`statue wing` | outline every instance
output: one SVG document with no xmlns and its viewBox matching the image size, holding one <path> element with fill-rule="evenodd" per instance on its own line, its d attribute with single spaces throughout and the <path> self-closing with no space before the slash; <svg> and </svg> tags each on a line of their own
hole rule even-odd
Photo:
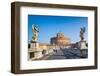
<svg viewBox="0 0 100 76">
<path fill-rule="evenodd" d="M 40 32 L 39 31 L 39 30 L 38 26 L 37 26 L 33 24 L 32 26 L 32 30 Z"/>
<path fill-rule="evenodd" d="M 32 26 L 32 29 L 34 29 L 34 23 Z"/>
<path fill-rule="evenodd" d="M 37 25 L 36 24 L 35 29 L 38 33 L 39 31 L 39 29 Z"/>
</svg>

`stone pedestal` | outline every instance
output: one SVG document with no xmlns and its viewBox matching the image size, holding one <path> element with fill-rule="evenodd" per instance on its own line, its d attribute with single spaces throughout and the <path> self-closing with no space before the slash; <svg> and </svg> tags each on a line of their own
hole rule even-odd
<svg viewBox="0 0 100 76">
<path fill-rule="evenodd" d="M 43 55 L 41 50 L 37 49 L 34 53 L 34 58 L 37 59 L 41 58 Z"/>
<path fill-rule="evenodd" d="M 80 41 L 79 44 L 79 49 L 87 49 L 86 42 L 87 41 Z"/>
<path fill-rule="evenodd" d="M 88 50 L 88 47 L 86 45 L 86 41 L 80 41 L 79 43 L 80 55 L 81 58 L 84 58 Z"/>
<path fill-rule="evenodd" d="M 39 47 L 39 43 L 37 42 L 31 42 L 30 44 L 29 55 L 29 59 L 38 59 L 42 57 L 43 56 L 42 51 Z"/>
<path fill-rule="evenodd" d="M 34 48 L 32 49 L 36 48 L 39 48 L 39 43 L 37 42 L 31 42 L 30 44 L 30 48 Z"/>
</svg>

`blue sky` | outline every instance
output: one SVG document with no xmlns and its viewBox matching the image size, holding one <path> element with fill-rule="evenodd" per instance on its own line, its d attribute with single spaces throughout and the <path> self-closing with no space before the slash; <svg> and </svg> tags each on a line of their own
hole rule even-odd
<svg viewBox="0 0 100 76">
<path fill-rule="evenodd" d="M 33 33 L 32 30 L 32 24 L 34 24 L 38 25 L 39 29 L 39 37 L 38 41 L 41 43 L 50 43 L 50 38 L 56 36 L 57 33 L 59 32 L 63 32 L 65 36 L 70 38 L 71 39 L 71 43 L 74 43 L 80 41 L 80 36 L 79 38 L 80 30 L 81 27 L 85 27 L 86 29 L 85 36 L 85 40 L 88 41 L 87 39 L 88 35 L 88 17 L 77 17 L 71 16 L 73 17 L 69 16 L 53 16 L 47 15 L 49 16 L 45 15 L 28 15 L 28 40 L 29 42 L 32 38 Z"/>
</svg>

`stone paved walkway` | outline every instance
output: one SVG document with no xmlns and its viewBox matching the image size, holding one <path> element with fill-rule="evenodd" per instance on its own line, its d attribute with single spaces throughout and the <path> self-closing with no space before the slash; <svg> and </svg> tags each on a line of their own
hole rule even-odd
<svg viewBox="0 0 100 76">
<path fill-rule="evenodd" d="M 87 49 L 83 50 L 83 53 L 81 57 L 81 53 L 80 50 L 76 49 L 62 49 L 58 50 L 55 52 L 48 55 L 46 55 L 43 57 L 37 60 L 48 60 L 61 59 L 74 59 L 87 58 L 88 56 L 88 50 Z"/>
</svg>

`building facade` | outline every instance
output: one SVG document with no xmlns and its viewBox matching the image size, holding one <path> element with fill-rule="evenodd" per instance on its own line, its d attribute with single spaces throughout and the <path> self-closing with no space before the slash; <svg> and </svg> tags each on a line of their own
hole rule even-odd
<svg viewBox="0 0 100 76">
<path fill-rule="evenodd" d="M 50 40 L 51 45 L 69 45 L 70 43 L 70 39 L 69 38 L 64 36 L 64 34 L 60 32 L 61 33 L 57 33 L 56 37 L 52 37 Z"/>
</svg>

